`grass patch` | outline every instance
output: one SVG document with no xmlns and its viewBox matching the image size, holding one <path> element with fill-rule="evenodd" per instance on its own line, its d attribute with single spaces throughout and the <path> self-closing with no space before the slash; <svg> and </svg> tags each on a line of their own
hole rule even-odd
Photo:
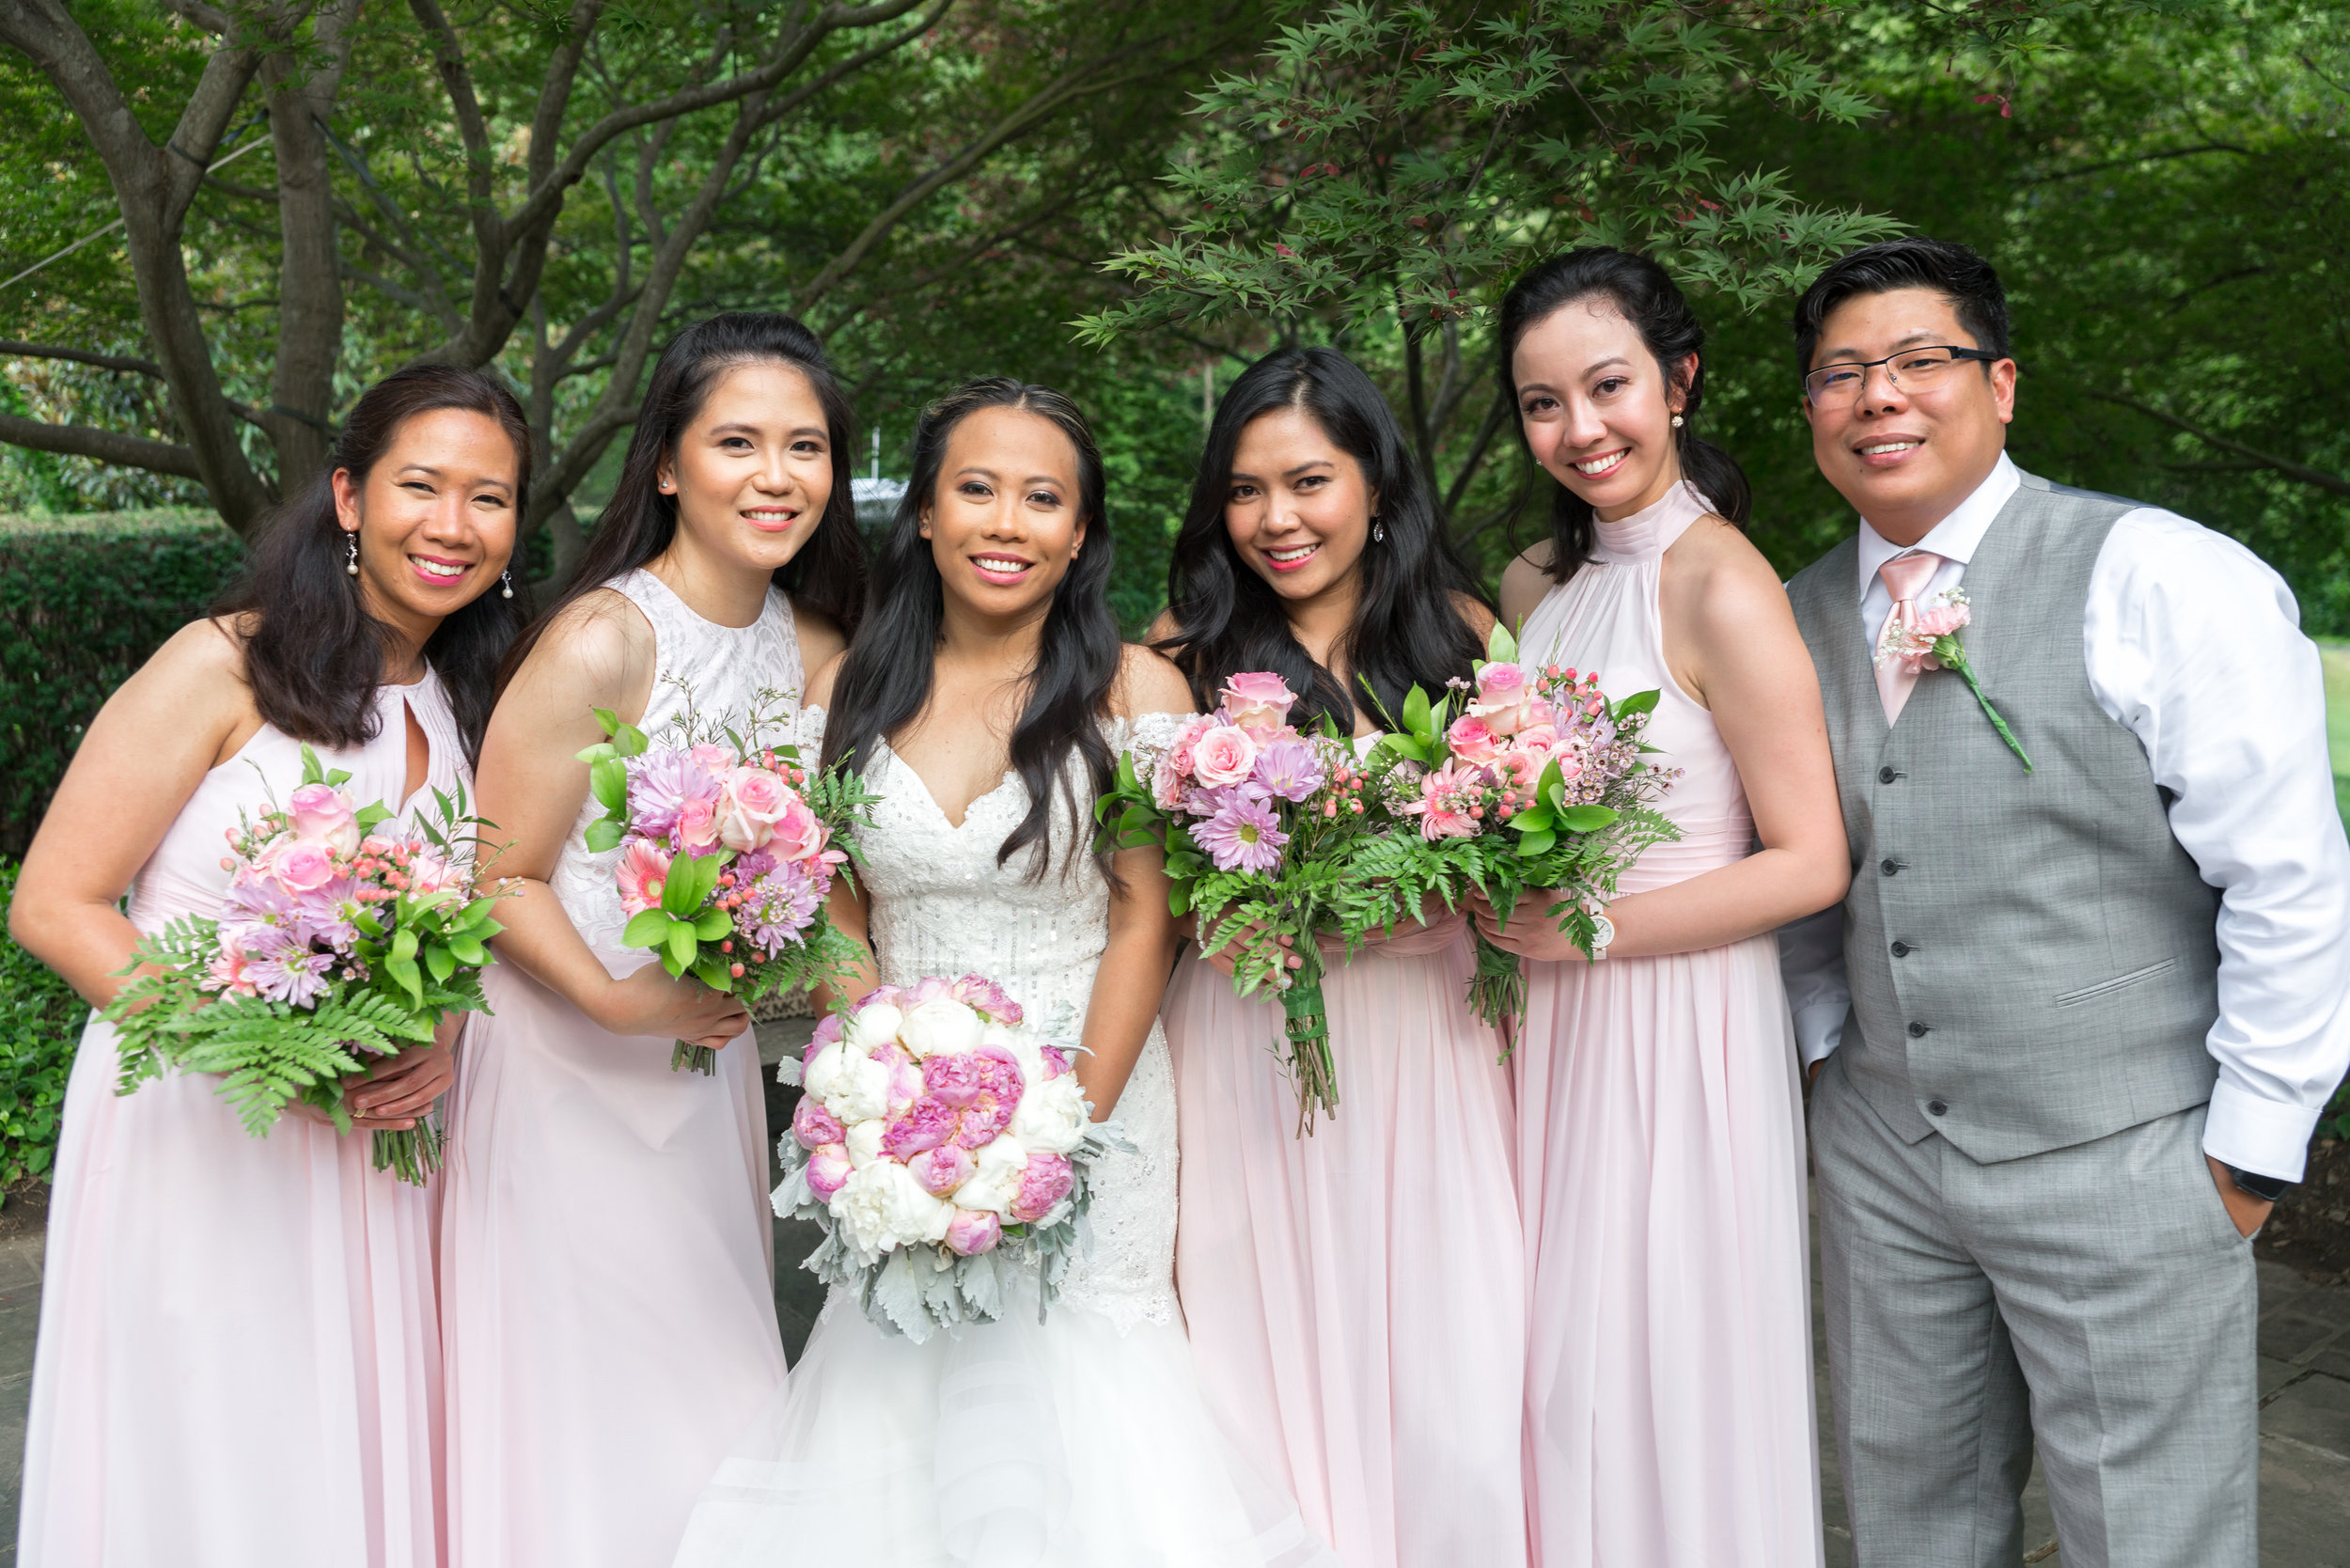
<svg viewBox="0 0 2350 1568">
<path fill-rule="evenodd" d="M 2320 647 L 2326 698 L 2328 740 L 2338 805 L 2346 823 L 2350 823 L 2350 644 L 2327 644 Z"/>
</svg>

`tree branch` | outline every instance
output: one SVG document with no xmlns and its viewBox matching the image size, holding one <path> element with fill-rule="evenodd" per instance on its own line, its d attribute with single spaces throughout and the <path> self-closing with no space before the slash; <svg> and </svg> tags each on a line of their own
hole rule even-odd
<svg viewBox="0 0 2350 1568">
<path fill-rule="evenodd" d="M 2350 479 L 2263 451 L 2239 441 L 2201 427 L 2175 415 L 2125 395 L 2091 390 L 2087 394 L 2090 398 L 2130 409 L 2223 451 L 2229 452 L 2285 477 L 2338 495 L 2350 496 Z"/>
<path fill-rule="evenodd" d="M 71 361 L 107 369 L 138 374 L 160 380 L 166 379 L 163 367 L 153 361 L 138 357 L 107 354 L 58 346 L 0 339 L 0 357 L 46 358 Z"/>
<path fill-rule="evenodd" d="M 189 448 L 156 440 L 84 426 L 62 425 L 0 413 L 0 443 L 72 456 L 196 480 L 205 478 L 194 451 Z"/>
</svg>

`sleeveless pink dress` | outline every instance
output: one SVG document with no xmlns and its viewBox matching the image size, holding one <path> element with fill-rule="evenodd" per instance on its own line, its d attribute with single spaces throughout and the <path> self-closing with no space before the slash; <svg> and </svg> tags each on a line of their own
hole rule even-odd
<svg viewBox="0 0 2350 1568">
<path fill-rule="evenodd" d="M 1497 1038 L 1467 1011 L 1470 939 L 1457 916 L 1330 964 L 1324 985 L 1340 1105 L 1308 1138 L 1296 1137 L 1296 1090 L 1273 1051 L 1282 1027 L 1277 1004 L 1235 996 L 1230 979 L 1193 954 L 1178 961 L 1163 1017 L 1176 1069 L 1180 1165 L 1176 1280 L 1199 1373 L 1235 1438 L 1350 1568 L 1516 1568 L 1527 1561 L 1520 1443 L 1525 1316 L 1512 1087 Z"/>
<path fill-rule="evenodd" d="M 431 1194 L 372 1168 L 372 1137 L 288 1116 L 261 1138 L 248 1136 L 209 1075 L 167 1074 L 118 1098 L 114 1027 L 93 1019 L 86 1028 L 69 1084 L 54 1185 L 24 1460 L 18 1561 L 25 1568 L 431 1568 L 441 1560 L 441 1393 Z M 243 810 L 289 798 L 303 776 L 299 742 L 265 724 L 233 758 L 207 773 L 133 882 L 128 913 L 144 933 L 186 915 L 216 916 L 227 884 L 223 836 Z M 379 734 L 358 749 L 320 752 L 357 802 L 400 802 L 407 768 L 404 702 L 429 741 L 429 784 L 447 792 L 467 776 L 461 738 L 436 675 L 415 685 L 378 688 Z"/>
<path fill-rule="evenodd" d="M 783 1384 L 786 1364 L 775 1309 L 765 1114 L 756 1041 L 748 1030 L 719 1051 L 715 1075 L 670 1070 L 671 1039 L 611 1035 L 510 963 L 489 971 L 491 1015 L 468 1025 L 454 1095 L 442 1237 L 449 1424 L 450 1562 L 457 1568 L 650 1568 L 671 1561 L 697 1497 L 738 1435 Z M 656 680 L 640 727 L 659 745 L 689 697 L 704 718 L 741 714 L 763 689 L 799 696 L 799 647 L 788 600 L 772 588 L 760 620 L 736 629 L 704 620 L 651 573 L 638 570 L 608 585 L 641 609 L 656 635 Z M 549 882 L 583 938 L 616 978 L 654 961 L 649 949 L 624 948 L 613 852 L 589 852 L 583 832 L 603 810 L 588 799 Z"/>
<path fill-rule="evenodd" d="M 1528 1013 L 1518 1053 L 1520 1162 L 1530 1292 L 1526 1428 L 1528 1508 L 1540 1568 L 1786 1568 L 1823 1560 L 1809 1303 L 1804 1139 L 1795 1047 L 1773 936 L 1764 934 L 1722 948 L 1660 957 L 1530 964 Z M 1651 509 L 1598 528 L 1593 559 L 1540 602 L 1519 636 L 1524 660 L 1595 671 L 1614 699 L 1653 687 L 1663 695 L 1647 734 L 1659 765 L 1684 770 L 1663 802 L 1684 837 L 1648 850 L 1622 881 L 1619 896 L 1662 886 L 1733 863 L 1751 852 L 1752 823 L 1737 770 L 1708 712 L 1681 691 L 1665 666 L 1657 596 L 1663 554 L 1711 506 L 1685 482 Z"/>
</svg>

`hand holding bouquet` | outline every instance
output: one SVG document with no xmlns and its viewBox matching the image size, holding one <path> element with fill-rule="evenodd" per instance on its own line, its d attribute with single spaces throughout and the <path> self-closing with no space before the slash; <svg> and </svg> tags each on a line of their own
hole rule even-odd
<svg viewBox="0 0 2350 1568">
<path fill-rule="evenodd" d="M 760 745 L 756 715 L 747 741 L 728 729 L 697 744 L 692 714 L 682 745 L 659 748 L 607 709 L 595 713 L 610 741 L 579 753 L 590 765 L 590 789 L 607 812 L 585 835 L 590 851 L 622 850 L 617 878 L 627 915 L 623 945 L 653 949 L 672 978 L 692 974 L 713 989 L 739 994 L 746 1004 L 776 991 L 804 990 L 854 973 L 864 955 L 861 946 L 831 925 L 824 901 L 848 854 L 834 841 L 855 822 L 869 820 L 872 796 L 854 771 L 812 771 L 792 744 Z M 716 1052 L 679 1041 L 671 1068 L 714 1074 Z"/>
<path fill-rule="evenodd" d="M 921 1342 L 941 1325 L 998 1320 L 1015 1269 L 1038 1268 L 1042 1315 L 1077 1249 L 1092 1162 L 1112 1147 L 1128 1147 L 1113 1129 L 1094 1125 L 1066 1052 L 1023 1026 L 1022 1010 L 990 980 L 967 975 L 955 981 L 928 978 L 908 988 L 883 986 L 865 996 L 845 1021 L 838 1012 L 821 1021 L 801 1063 L 782 1062 L 778 1076 L 805 1087 L 789 1137 L 778 1142 L 785 1175 L 772 1200 L 778 1215 L 818 1220 L 827 1238 L 804 1265 L 829 1284 L 852 1288 L 874 1325 Z"/>
<path fill-rule="evenodd" d="M 439 821 L 418 818 L 413 837 L 379 833 L 394 814 L 379 802 L 356 808 L 342 788 L 350 775 L 325 771 L 312 747 L 303 746 L 304 779 L 286 808 L 271 806 L 228 833 L 230 880 L 218 918 L 182 917 L 135 947 L 129 982 L 102 1014 L 119 1032 L 121 1094 L 170 1068 L 220 1074 L 220 1091 L 255 1137 L 267 1133 L 286 1105 L 300 1099 L 351 1130 L 344 1079 L 403 1049 L 431 1043 L 440 1021 L 452 1012 L 484 1010 L 478 973 L 492 959 L 485 943 L 503 928 L 491 915 L 505 887 L 477 891 L 472 828 L 486 825 L 467 814 L 462 790 L 454 799 L 434 791 Z M 374 1133 L 374 1166 L 419 1185 L 438 1165 L 439 1134 L 429 1115 L 412 1130 Z"/>
</svg>

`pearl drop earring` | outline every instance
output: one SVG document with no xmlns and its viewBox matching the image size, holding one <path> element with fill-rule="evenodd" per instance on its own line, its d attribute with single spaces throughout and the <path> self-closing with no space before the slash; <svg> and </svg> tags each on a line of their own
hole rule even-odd
<svg viewBox="0 0 2350 1568">
<path fill-rule="evenodd" d="M 347 532 L 347 574 L 354 577 L 359 574 L 358 554 L 354 530 Z"/>
<path fill-rule="evenodd" d="M 509 572 L 502 570 L 501 576 L 501 598 L 510 601 L 514 596 Z"/>
</svg>

